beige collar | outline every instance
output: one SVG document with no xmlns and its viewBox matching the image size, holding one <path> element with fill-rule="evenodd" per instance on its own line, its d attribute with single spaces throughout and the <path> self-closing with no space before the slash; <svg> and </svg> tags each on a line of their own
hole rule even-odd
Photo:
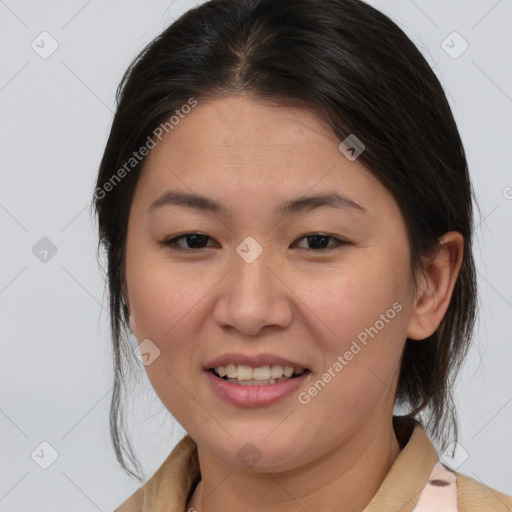
<svg viewBox="0 0 512 512">
<path fill-rule="evenodd" d="M 383 482 L 364 512 L 411 512 L 419 498 L 439 457 L 437 452 L 420 423 L 413 419 L 403 416 L 393 416 L 393 425 L 402 449 Z M 115 512 L 184 512 L 189 498 L 200 479 L 200 471 L 196 444 L 190 436 L 182 438 L 152 477 L 118 508 Z"/>
</svg>

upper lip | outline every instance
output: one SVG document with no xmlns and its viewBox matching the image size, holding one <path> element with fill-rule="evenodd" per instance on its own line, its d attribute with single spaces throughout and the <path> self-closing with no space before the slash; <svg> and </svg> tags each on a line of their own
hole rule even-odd
<svg viewBox="0 0 512 512">
<path fill-rule="evenodd" d="M 252 356 L 247 354 L 239 353 L 227 353 L 229 354 L 224 354 L 208 362 L 205 368 L 208 370 L 222 366 L 227 366 L 228 364 L 243 365 L 254 367 L 258 367 L 276 365 L 285 366 L 297 369 L 302 368 L 307 369 L 305 365 L 289 359 L 281 357 L 277 355 L 268 353 L 264 353 Z"/>
</svg>

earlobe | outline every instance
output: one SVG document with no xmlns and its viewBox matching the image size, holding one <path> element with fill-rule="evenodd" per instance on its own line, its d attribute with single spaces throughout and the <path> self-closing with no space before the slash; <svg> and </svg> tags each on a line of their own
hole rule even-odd
<svg viewBox="0 0 512 512">
<path fill-rule="evenodd" d="M 440 240 L 441 247 L 426 263 L 422 273 L 422 278 L 407 330 L 407 337 L 416 340 L 424 340 L 433 334 L 441 322 L 449 306 L 455 284 L 461 268 L 463 258 L 464 242 L 463 236 L 459 232 L 451 231 L 444 234 Z"/>
<path fill-rule="evenodd" d="M 129 323 L 130 329 L 134 334 L 135 326 L 135 322 L 132 315 L 130 313 L 129 318 Z"/>
</svg>

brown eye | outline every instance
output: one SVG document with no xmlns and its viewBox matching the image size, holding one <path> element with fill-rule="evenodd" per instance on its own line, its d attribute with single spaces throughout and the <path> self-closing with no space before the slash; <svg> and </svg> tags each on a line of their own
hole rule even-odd
<svg viewBox="0 0 512 512">
<path fill-rule="evenodd" d="M 194 232 L 189 232 L 170 239 L 164 240 L 161 244 L 174 250 L 179 251 L 187 251 L 191 252 L 196 251 L 210 247 L 205 245 L 208 241 L 213 239 L 205 234 Z M 319 252 L 331 250 L 349 243 L 336 237 L 319 233 L 313 233 L 305 235 L 297 240 L 306 240 L 310 247 L 300 247 L 298 248 Z M 334 242 L 329 244 L 329 239 Z M 181 244 L 182 240 L 185 245 Z"/>
<path fill-rule="evenodd" d="M 192 232 L 190 233 L 186 233 L 170 239 L 162 241 L 161 244 L 167 247 L 171 247 L 173 250 L 182 251 L 191 251 L 206 248 L 204 245 L 207 241 L 212 239 L 206 235 L 199 233 Z M 184 246 L 178 243 L 183 239 L 186 245 Z"/>
<path fill-rule="evenodd" d="M 308 250 L 312 250 L 318 252 L 330 250 L 339 247 L 339 246 L 347 244 L 348 242 L 329 235 L 325 235 L 320 233 L 315 233 L 311 234 L 305 235 L 298 240 L 306 239 L 308 244 L 312 247 L 300 247 Z M 329 239 L 334 240 L 334 243 L 330 245 L 327 245 Z"/>
</svg>

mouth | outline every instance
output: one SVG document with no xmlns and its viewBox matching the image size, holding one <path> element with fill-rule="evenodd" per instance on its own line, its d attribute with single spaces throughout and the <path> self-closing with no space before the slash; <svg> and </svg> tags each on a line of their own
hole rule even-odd
<svg viewBox="0 0 512 512">
<path fill-rule="evenodd" d="M 229 364 L 223 367 L 206 368 L 204 372 L 212 389 L 221 399 L 237 407 L 250 408 L 265 407 L 277 402 L 292 394 L 306 385 L 312 373 L 309 369 L 275 365 L 255 367 L 240 365 Z"/>
<path fill-rule="evenodd" d="M 221 366 L 207 369 L 216 377 L 230 383 L 245 386 L 261 386 L 274 385 L 287 380 L 292 380 L 311 372 L 306 368 L 295 368 L 277 365 L 254 367 L 243 365 L 228 364 L 227 366 Z"/>
</svg>

